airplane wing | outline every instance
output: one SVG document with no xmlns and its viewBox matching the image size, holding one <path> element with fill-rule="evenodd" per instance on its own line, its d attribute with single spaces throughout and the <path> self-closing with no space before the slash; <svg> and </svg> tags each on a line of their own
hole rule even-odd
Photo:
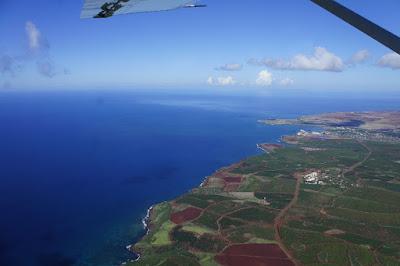
<svg viewBox="0 0 400 266">
<path fill-rule="evenodd" d="M 346 22 L 361 31 L 368 35 L 372 38 L 399 54 L 400 54 L 400 38 L 396 35 L 390 32 L 369 20 L 356 13 L 335 1 L 336 0 L 310 0 Z M 367 4 L 366 2 L 362 4 Z"/>
<path fill-rule="evenodd" d="M 81 14 L 81 18 L 106 18 L 111 16 L 131 13 L 150 12 L 164 11 L 169 10 L 181 8 L 192 7 L 199 7 L 196 4 L 196 0 L 85 0 L 83 8 Z"/>
<path fill-rule="evenodd" d="M 132 13 L 164 11 L 181 8 L 199 7 L 203 7 L 206 5 L 197 5 L 195 0 L 85 0 L 81 14 L 81 18 L 107 18 L 116 15 Z M 399 54 L 400 54 L 400 38 L 394 34 L 340 4 L 334 0 L 310 0 L 313 2 L 351 25 Z"/>
</svg>

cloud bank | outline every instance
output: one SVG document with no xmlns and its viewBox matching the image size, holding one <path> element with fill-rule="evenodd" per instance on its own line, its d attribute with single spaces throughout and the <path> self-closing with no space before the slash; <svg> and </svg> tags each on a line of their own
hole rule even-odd
<svg viewBox="0 0 400 266">
<path fill-rule="evenodd" d="M 215 68 L 216 70 L 221 71 L 238 71 L 242 70 L 243 67 L 242 64 L 239 64 L 235 63 L 233 64 L 226 64 L 222 66 Z"/>
<path fill-rule="evenodd" d="M 394 52 L 386 54 L 385 55 L 381 57 L 377 63 L 379 66 L 387 68 L 390 68 L 394 70 L 400 69 L 400 55 Z"/>
<path fill-rule="evenodd" d="M 41 34 L 35 24 L 30 21 L 27 21 L 25 25 L 25 29 L 28 39 L 28 45 L 30 50 L 39 50 L 41 46 L 40 41 L 41 43 Z"/>
<path fill-rule="evenodd" d="M 278 81 L 278 83 L 279 85 L 284 86 L 289 86 L 294 84 L 294 80 L 290 78 L 285 78 Z"/>
<path fill-rule="evenodd" d="M 369 51 L 365 49 L 358 51 L 348 60 L 348 64 L 350 65 L 354 65 L 364 63 L 369 59 L 370 55 Z"/>
<path fill-rule="evenodd" d="M 207 80 L 207 84 L 211 85 L 222 86 L 227 86 L 234 85 L 237 83 L 235 79 L 232 76 L 220 77 L 215 78 L 210 76 Z"/>
<path fill-rule="evenodd" d="M 264 71 L 259 72 L 258 77 L 256 80 L 256 84 L 259 86 L 268 86 L 272 85 L 273 78 L 272 77 L 272 73 L 266 70 L 262 70 Z"/>
<path fill-rule="evenodd" d="M 321 71 L 340 72 L 344 70 L 345 66 L 342 59 L 338 56 L 330 52 L 326 48 L 320 47 L 316 47 L 312 55 L 299 54 L 288 60 L 282 59 L 264 59 L 260 60 L 254 59 L 250 59 L 249 62 L 250 64 L 268 67 L 279 70 L 291 70 L 314 71 Z"/>
</svg>

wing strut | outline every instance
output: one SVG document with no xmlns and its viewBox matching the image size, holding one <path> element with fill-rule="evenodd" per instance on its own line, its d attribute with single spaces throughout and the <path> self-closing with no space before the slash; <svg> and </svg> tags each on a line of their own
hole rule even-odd
<svg viewBox="0 0 400 266">
<path fill-rule="evenodd" d="M 400 55 L 400 38 L 396 35 L 383 28 L 340 4 L 334 0 L 310 0 L 314 3 L 325 9 L 343 20 L 358 29 L 371 37 L 377 41 L 391 49 Z"/>
</svg>

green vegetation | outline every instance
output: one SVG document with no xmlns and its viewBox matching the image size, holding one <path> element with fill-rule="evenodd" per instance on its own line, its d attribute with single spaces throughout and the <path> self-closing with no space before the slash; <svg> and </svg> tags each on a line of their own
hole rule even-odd
<svg viewBox="0 0 400 266">
<path fill-rule="evenodd" d="M 197 265 L 216 266 L 215 256 L 229 245 L 255 243 L 281 243 L 302 265 L 400 265 L 400 144 L 349 139 L 296 138 L 297 144 L 278 149 L 268 154 L 264 154 L 250 158 L 237 165 L 221 170 L 212 177 L 213 182 L 184 195 L 173 201 L 156 205 L 151 214 L 151 232 L 133 247 L 143 256 L 140 261 L 129 265 Z M 170 214 L 191 206 L 204 210 L 197 219 L 182 225 L 176 225 L 170 221 Z M 234 177 L 241 175 L 243 181 L 238 188 L 226 185 L 231 181 L 225 177 Z M 318 182 L 306 182 L 304 176 L 314 172 Z"/>
<path fill-rule="evenodd" d="M 269 203 L 269 207 L 276 209 L 281 209 L 285 207 L 291 200 L 293 198 L 293 194 L 279 193 L 257 192 L 256 192 L 255 195 L 257 198 L 266 200 Z"/>
<path fill-rule="evenodd" d="M 222 230 L 230 229 L 238 227 L 246 224 L 246 221 L 242 221 L 238 219 L 234 219 L 227 217 L 223 217 L 220 221 L 219 223 Z"/>
<path fill-rule="evenodd" d="M 347 247 L 342 241 L 327 237 L 319 233 L 287 228 L 282 229 L 282 235 L 286 246 L 290 248 L 298 259 L 304 264 L 320 264 L 318 263 L 333 265 L 348 265 L 347 252 Z"/>
<path fill-rule="evenodd" d="M 353 197 L 344 196 L 337 198 L 335 201 L 335 207 L 337 208 L 341 208 L 352 209 L 365 212 L 371 212 L 384 213 L 399 212 L 400 210 L 400 206 L 386 204 L 380 201 L 378 201 L 379 199 L 372 200 L 368 199 L 361 199 Z"/>
<path fill-rule="evenodd" d="M 182 228 L 178 226 L 172 231 L 171 236 L 173 240 L 180 245 L 186 246 L 199 251 L 209 253 L 217 253 L 223 249 L 227 244 L 221 239 L 213 235 L 209 234 L 204 234 L 200 236 L 197 236 L 193 233 L 182 230 Z"/>
<path fill-rule="evenodd" d="M 209 228 L 213 230 L 217 230 L 218 228 L 217 220 L 219 219 L 219 215 L 217 214 L 212 213 L 208 212 L 204 212 L 200 217 L 193 222 L 194 224 L 199 225 L 204 227 Z"/>
<path fill-rule="evenodd" d="M 136 247 L 139 249 L 145 249 L 153 245 L 157 246 L 160 245 L 166 245 L 171 243 L 169 239 L 169 231 L 175 226 L 169 221 L 169 217 L 172 209 L 170 203 L 164 202 L 153 207 L 151 214 L 151 225 L 152 229 L 150 233 L 144 237 L 140 243 Z"/>
<path fill-rule="evenodd" d="M 172 222 L 168 221 L 164 223 L 163 223 L 161 227 L 154 233 L 151 239 L 151 244 L 154 245 L 166 245 L 171 243 L 169 236 L 169 232 L 173 229 L 175 225 Z"/>
<path fill-rule="evenodd" d="M 298 206 L 299 205 L 310 207 L 311 206 L 317 207 L 320 206 L 326 206 L 330 204 L 332 199 L 333 199 L 333 195 L 324 193 L 319 193 L 304 191 L 303 190 L 299 196 Z"/>
<path fill-rule="evenodd" d="M 363 212 L 355 210 L 338 208 L 333 208 L 328 211 L 330 215 L 338 217 L 352 221 L 360 223 L 371 223 L 385 225 L 400 226 L 400 213 L 383 213 Z"/>
<path fill-rule="evenodd" d="M 222 201 L 220 202 L 215 204 L 211 206 L 207 209 L 208 212 L 215 213 L 219 215 L 222 215 L 231 212 L 235 210 L 243 207 L 243 203 L 239 202 L 229 201 Z"/>
<path fill-rule="evenodd" d="M 229 240 L 235 243 L 241 243 L 254 242 L 255 239 L 261 239 L 265 242 L 263 243 L 268 243 L 274 240 L 274 231 L 272 227 L 271 228 L 255 225 L 249 225 L 237 228 L 228 232 L 227 232 Z"/>
<path fill-rule="evenodd" d="M 229 215 L 230 217 L 240 219 L 243 221 L 259 222 L 272 223 L 274 219 L 277 212 L 264 208 L 245 208 L 247 209 L 242 209 L 235 212 Z"/>
<path fill-rule="evenodd" d="M 177 200 L 175 201 L 178 203 L 183 204 L 187 204 L 200 208 L 205 208 L 214 203 L 230 199 L 229 197 L 225 197 L 220 195 L 205 194 L 191 193 L 183 196 Z"/>
<path fill-rule="evenodd" d="M 203 266 L 218 266 L 217 262 L 214 260 L 215 254 L 211 253 L 206 253 L 196 252 L 196 256 L 199 257 L 199 264 Z"/>
<path fill-rule="evenodd" d="M 212 230 L 206 227 L 203 227 L 191 224 L 187 224 L 182 227 L 182 230 L 189 232 L 190 232 L 201 235 L 207 233 L 211 234 L 214 233 L 214 230 Z"/>
</svg>

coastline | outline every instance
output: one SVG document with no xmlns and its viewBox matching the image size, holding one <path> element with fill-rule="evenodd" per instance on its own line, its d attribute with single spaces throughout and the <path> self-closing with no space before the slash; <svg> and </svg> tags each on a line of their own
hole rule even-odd
<svg viewBox="0 0 400 266">
<path fill-rule="evenodd" d="M 137 262 L 141 259 L 141 253 L 137 250 L 135 249 L 135 245 L 140 242 L 143 238 L 149 234 L 151 230 L 151 222 L 152 210 L 153 212 L 155 206 L 162 203 L 163 202 L 152 205 L 147 209 L 146 214 L 142 219 L 141 221 L 143 225 L 143 228 L 144 232 L 143 236 L 138 239 L 135 243 L 130 244 L 126 246 L 126 249 L 138 257 L 134 260 L 130 260 L 129 262 Z M 194 189 L 203 187 L 211 176 L 207 176 L 203 178 L 203 181 L 196 187 L 192 189 Z M 222 167 L 215 172 L 218 172 L 228 167 Z M 126 265 L 128 262 L 124 262 L 120 265 Z"/>
<path fill-rule="evenodd" d="M 296 211 L 300 213 L 303 220 L 312 219 L 305 215 L 312 212 L 318 215 L 327 213 L 325 209 L 326 194 L 320 193 L 318 189 L 330 191 L 329 197 L 340 196 L 353 188 L 364 189 L 358 185 L 361 179 L 354 180 L 352 177 L 338 174 L 354 171 L 367 161 L 373 152 L 363 141 L 379 140 L 375 147 L 381 149 L 387 148 L 384 143 L 392 138 L 371 132 L 367 136 L 359 126 L 344 128 L 337 126 L 329 126 L 322 132 L 300 130 L 296 135 L 281 136 L 280 142 L 255 144 L 257 148 L 263 151 L 262 155 L 243 159 L 226 167 L 222 167 L 203 179 L 199 186 L 195 187 L 173 200 L 161 202 L 149 208 L 142 221 L 146 234 L 136 243 L 127 247 L 138 256 L 139 265 L 152 265 L 157 261 L 171 262 L 175 265 L 198 265 L 201 260 L 201 265 L 224 265 L 243 253 L 242 259 L 248 262 L 272 263 L 277 259 L 286 265 L 297 265 L 301 259 L 292 247 L 291 242 L 302 246 L 301 237 L 287 238 L 288 232 L 297 235 L 297 216 L 289 211 L 300 206 Z M 327 221 L 321 232 L 312 228 L 314 234 L 322 238 L 327 237 L 326 232 L 336 228 L 335 220 Z M 338 154 L 330 165 L 326 165 L 326 159 L 331 157 L 333 153 Z M 309 179 L 310 172 L 318 183 L 310 183 Z M 314 196 L 321 196 L 321 201 L 313 201 Z M 339 241 L 334 244 L 343 248 L 344 244 Z M 351 231 L 358 234 L 358 225 Z M 327 211 L 334 213 L 337 209 L 331 209 Z M 253 252 L 259 254 L 255 259 Z M 392 259 L 384 256 L 385 261 Z M 384 128 L 380 134 L 386 134 Z M 343 213 L 335 213 L 341 217 Z"/>
<path fill-rule="evenodd" d="M 142 220 L 142 222 L 144 229 L 146 233 L 144 234 L 146 235 L 148 234 L 150 229 L 149 230 L 149 225 L 151 213 L 154 207 L 154 205 L 151 205 L 147 210 L 146 215 Z"/>
<path fill-rule="evenodd" d="M 133 249 L 136 243 L 140 242 L 142 238 L 149 234 L 150 231 L 151 217 L 152 210 L 154 209 L 154 205 L 152 205 L 147 209 L 146 214 L 142 219 L 141 221 L 143 226 L 144 233 L 142 237 L 138 238 L 138 240 L 134 243 L 127 245 L 126 248 L 127 250 L 137 256 L 137 258 L 133 260 L 125 261 L 127 262 L 122 262 L 121 265 L 125 265 L 129 262 L 136 262 L 140 260 L 141 258 L 141 254 Z"/>
<path fill-rule="evenodd" d="M 144 232 L 143 236 L 139 238 L 136 242 L 127 246 L 127 249 L 138 257 L 134 260 L 129 261 L 129 263 L 133 263 L 141 261 L 142 256 L 141 251 L 135 246 L 143 240 L 150 234 L 152 225 L 152 217 L 154 209 L 156 206 L 169 201 L 163 201 L 150 206 L 147 210 L 146 214 L 141 221 L 143 225 Z M 227 166 L 223 166 L 214 171 L 211 175 L 204 177 L 202 181 L 197 187 L 193 187 L 189 192 L 193 192 L 197 189 L 205 188 L 213 177 L 214 175 L 223 174 L 223 173 L 241 165 L 245 160 L 253 156 L 260 155 L 256 152 L 249 157 L 240 159 L 239 161 L 234 162 Z M 289 143 L 285 141 L 285 135 L 281 135 L 279 139 L 272 143 L 256 143 L 256 149 L 260 150 L 263 154 L 269 154 L 273 152 L 277 149 L 283 148 L 285 143 Z M 128 262 L 124 262 L 122 265 L 128 264 Z M 304 131 L 303 129 L 299 132 Z"/>
<path fill-rule="evenodd" d="M 144 234 L 134 243 L 131 244 L 126 247 L 128 251 L 132 252 L 132 253 L 138 257 L 134 260 L 124 262 L 120 265 L 126 265 L 129 263 L 133 263 L 138 262 L 142 259 L 142 255 L 140 250 L 136 245 L 142 241 L 145 237 L 149 235 L 152 229 L 152 216 L 154 212 L 154 208 L 159 205 L 168 201 L 164 201 L 152 205 L 147 209 L 146 214 L 141 221 L 143 225 Z M 210 175 L 204 177 L 201 182 L 198 186 L 194 187 L 186 192 L 192 192 L 196 190 L 202 188 L 207 187 L 209 180 L 213 178 L 214 175 L 222 174 L 227 171 L 234 168 L 239 166 L 247 159 L 251 157 L 259 155 L 261 153 L 256 152 L 249 157 L 243 158 L 238 161 L 234 162 L 227 166 L 223 166 L 217 169 Z M 255 148 L 259 150 L 263 153 L 268 154 L 274 151 L 274 149 L 269 150 L 269 148 L 265 148 L 262 146 L 282 147 L 284 142 L 283 140 L 284 134 L 280 138 L 273 143 L 257 143 Z"/>
<path fill-rule="evenodd" d="M 129 262 L 137 262 L 142 258 L 141 254 L 139 250 L 135 249 L 136 244 L 140 242 L 151 232 L 152 216 L 153 211 L 155 206 L 164 203 L 160 202 L 150 206 L 147 210 L 146 214 L 141 221 L 143 225 L 144 234 L 134 243 L 127 245 L 126 249 L 138 257 L 134 260 L 130 260 Z M 223 172 L 239 165 L 247 158 L 244 158 L 227 166 L 223 166 L 214 171 L 214 173 L 210 175 L 203 178 L 201 183 L 196 187 L 192 188 L 191 191 L 207 186 L 209 179 L 213 177 L 213 175 Z M 257 144 L 256 143 L 256 148 L 263 152 L 267 154 L 271 152 L 267 149 L 263 148 L 264 143 Z M 282 146 L 282 138 L 285 136 L 281 136 L 274 144 L 266 144 L 269 145 L 277 145 Z M 126 265 L 128 262 L 124 262 L 120 265 Z M 259 153 L 256 153 L 250 156 L 255 156 Z"/>
<path fill-rule="evenodd" d="M 140 260 L 142 256 L 139 250 L 135 249 L 136 244 L 142 241 L 151 231 L 152 220 L 152 216 L 154 209 L 157 205 L 164 203 L 160 202 L 150 206 L 147 210 L 146 214 L 141 221 L 143 225 L 144 234 L 134 243 L 127 245 L 126 249 L 138 257 L 134 260 L 130 260 L 129 263 L 141 261 Z M 193 187 L 190 191 L 192 191 L 207 186 L 208 180 L 214 176 L 212 175 L 226 171 L 241 164 L 247 158 L 243 158 L 237 162 L 233 162 L 232 164 L 218 168 L 213 174 L 204 177 L 201 182 L 197 187 Z M 261 147 L 264 144 L 256 144 L 257 149 L 261 150 L 263 152 L 268 154 L 270 151 Z M 271 145 L 281 145 L 278 143 L 282 143 L 282 135 L 280 139 L 276 141 L 276 144 Z M 125 265 L 129 262 L 124 262 L 120 265 Z M 251 156 L 255 156 L 259 153 L 256 153 Z M 168 202 L 167 200 L 163 202 Z"/>
</svg>

